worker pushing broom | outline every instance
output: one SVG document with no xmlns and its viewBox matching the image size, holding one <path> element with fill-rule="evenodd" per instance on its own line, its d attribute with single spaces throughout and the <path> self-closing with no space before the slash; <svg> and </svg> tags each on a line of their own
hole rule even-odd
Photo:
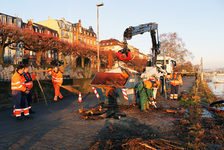
<svg viewBox="0 0 224 150">
<path fill-rule="evenodd" d="M 63 96 L 60 91 L 60 87 L 62 86 L 63 80 L 63 76 L 62 72 L 59 68 L 59 66 L 60 66 L 64 63 L 59 61 L 57 62 L 56 62 L 52 65 L 56 66 L 52 68 L 54 69 L 50 68 L 47 70 L 37 70 L 34 72 L 48 72 L 52 77 L 52 81 L 55 93 L 54 100 L 54 102 L 58 102 L 58 98 L 61 99 L 63 98 Z M 42 92 L 45 98 L 45 96 L 43 90 L 42 91 Z M 39 85 L 42 90 L 41 84 L 40 86 L 40 82 L 39 84 Z M 46 97 L 45 100 L 46 102 Z M 46 103 L 47 105 L 47 102 Z"/>
</svg>

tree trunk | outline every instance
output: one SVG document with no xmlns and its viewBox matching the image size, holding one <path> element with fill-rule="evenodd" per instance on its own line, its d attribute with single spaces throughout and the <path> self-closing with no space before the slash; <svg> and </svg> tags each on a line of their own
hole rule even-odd
<svg viewBox="0 0 224 150">
<path fill-rule="evenodd" d="M 3 64 L 4 62 L 4 46 L 0 46 L 0 64 Z"/>
<path fill-rule="evenodd" d="M 84 60 L 85 60 L 83 55 L 82 57 L 81 55 L 81 67 L 84 68 Z"/>
<path fill-rule="evenodd" d="M 41 61 L 42 51 L 38 51 L 37 53 L 36 51 L 36 65 L 40 65 Z"/>
<path fill-rule="evenodd" d="M 62 54 L 64 65 L 63 65 L 65 68 L 67 63 L 66 62 L 65 56 L 66 55 Z"/>
</svg>

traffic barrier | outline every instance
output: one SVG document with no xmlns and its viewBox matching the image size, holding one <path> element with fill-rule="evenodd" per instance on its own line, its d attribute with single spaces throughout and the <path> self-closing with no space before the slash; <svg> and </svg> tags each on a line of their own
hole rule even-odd
<svg viewBox="0 0 224 150">
<path fill-rule="evenodd" d="M 128 96 L 126 90 L 127 89 L 122 89 L 122 92 L 125 100 L 128 100 Z"/>
<path fill-rule="evenodd" d="M 92 87 L 93 90 L 97 98 L 99 99 L 100 97 L 95 87 Z"/>
</svg>

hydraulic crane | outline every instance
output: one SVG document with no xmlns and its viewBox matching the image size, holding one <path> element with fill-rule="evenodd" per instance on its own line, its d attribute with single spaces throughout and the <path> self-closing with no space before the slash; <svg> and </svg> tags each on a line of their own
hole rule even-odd
<svg viewBox="0 0 224 150">
<path fill-rule="evenodd" d="M 133 39 L 131 38 L 136 35 L 145 33 L 146 32 L 150 32 L 151 36 L 152 44 L 152 58 L 151 62 L 152 62 L 151 66 L 155 67 L 156 66 L 156 62 L 157 56 L 160 52 L 159 47 L 160 49 L 160 45 L 158 33 L 158 24 L 157 24 L 153 22 L 153 23 L 142 24 L 137 26 L 132 27 L 132 26 L 126 29 L 123 36 L 123 43 L 124 45 L 122 50 L 118 51 L 117 55 L 120 61 L 126 61 L 131 60 L 131 53 L 127 46 L 127 40 Z M 127 57 L 125 59 L 121 57 L 122 54 L 126 54 Z"/>
</svg>

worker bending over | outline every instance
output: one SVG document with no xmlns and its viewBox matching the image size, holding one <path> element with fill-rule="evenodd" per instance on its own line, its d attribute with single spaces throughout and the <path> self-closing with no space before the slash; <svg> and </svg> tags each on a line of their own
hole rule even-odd
<svg viewBox="0 0 224 150">
<path fill-rule="evenodd" d="M 152 77 L 140 83 L 137 88 L 137 92 L 139 93 L 140 99 L 140 106 L 142 111 L 147 110 L 145 109 L 149 109 L 149 104 L 154 105 L 152 106 L 156 107 L 155 103 L 154 99 L 155 101 L 154 94 L 156 93 L 153 93 L 153 89 L 158 87 L 160 85 L 159 81 L 156 81 L 152 79 Z"/>
<path fill-rule="evenodd" d="M 32 97 L 32 93 L 31 91 L 33 87 L 33 80 L 35 79 L 35 75 L 32 74 L 32 76 L 29 72 L 29 66 L 27 65 L 25 65 L 23 75 L 22 73 L 23 77 L 22 75 L 23 78 L 25 87 L 29 90 L 29 91 L 28 95 L 27 93 L 24 93 L 25 98 L 26 97 L 28 105 L 29 111 L 30 114 L 35 113 L 31 108 Z"/>
<path fill-rule="evenodd" d="M 60 88 L 63 82 L 63 77 L 62 73 L 59 69 L 58 67 L 54 67 L 53 71 L 52 69 L 49 69 L 49 74 L 53 75 L 52 76 L 52 81 L 55 91 L 54 101 L 57 102 L 58 100 L 58 96 L 61 100 L 63 98 L 62 94 L 60 92 Z"/>
<path fill-rule="evenodd" d="M 29 110 L 27 101 L 25 97 L 23 99 L 23 93 L 29 94 L 29 90 L 24 84 L 22 74 L 24 71 L 24 67 L 23 65 L 19 65 L 16 69 L 14 74 L 13 75 L 11 79 L 11 86 L 12 94 L 14 102 L 14 113 L 13 113 L 16 117 L 17 120 L 21 120 L 22 119 L 21 114 L 22 111 L 23 110 L 25 118 L 26 119 L 30 119 L 29 114 Z M 22 110 L 22 102 L 24 104 L 24 108 Z"/>
<path fill-rule="evenodd" d="M 174 73 L 171 73 L 169 77 L 170 77 L 171 91 L 170 96 L 170 100 L 177 100 L 178 98 L 178 90 L 180 85 L 183 85 L 182 77 L 181 74 L 175 71 Z"/>
</svg>

